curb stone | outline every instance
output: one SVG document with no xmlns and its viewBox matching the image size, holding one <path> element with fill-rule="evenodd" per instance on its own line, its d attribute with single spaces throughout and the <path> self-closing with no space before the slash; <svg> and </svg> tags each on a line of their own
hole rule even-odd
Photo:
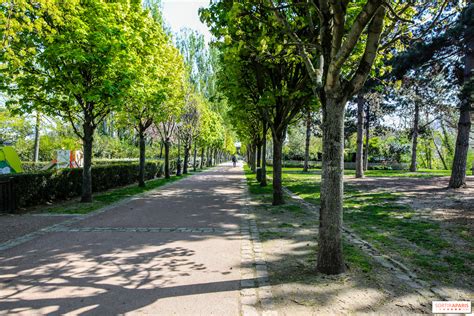
<svg viewBox="0 0 474 316">
<path fill-rule="evenodd" d="M 241 222 L 241 234 L 242 238 L 241 249 L 241 282 L 240 299 L 241 315 L 246 316 L 262 315 L 275 316 L 279 314 L 274 310 L 273 296 L 269 282 L 268 270 L 259 236 L 259 231 L 254 214 L 250 213 L 251 208 L 250 203 L 250 194 L 248 190 L 247 179 L 243 178 L 240 186 L 244 192 L 243 204 Z"/>
</svg>

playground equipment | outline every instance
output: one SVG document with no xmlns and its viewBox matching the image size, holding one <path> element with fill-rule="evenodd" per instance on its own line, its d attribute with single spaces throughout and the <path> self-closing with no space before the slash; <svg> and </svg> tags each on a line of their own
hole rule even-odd
<svg viewBox="0 0 474 316">
<path fill-rule="evenodd" d="M 49 164 L 41 170 L 49 170 L 55 167 L 57 169 L 72 168 L 78 168 L 83 167 L 83 152 L 79 150 L 74 151 L 66 150 L 57 150 L 57 159 L 54 160 Z"/>
<path fill-rule="evenodd" d="M 0 147 L 0 174 L 4 174 L 19 173 L 23 172 L 20 159 L 13 147 L 9 146 L 2 146 L 4 147 Z"/>
</svg>

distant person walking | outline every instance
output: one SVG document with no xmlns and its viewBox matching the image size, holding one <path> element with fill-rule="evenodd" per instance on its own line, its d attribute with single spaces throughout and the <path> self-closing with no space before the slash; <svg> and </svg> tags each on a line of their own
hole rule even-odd
<svg viewBox="0 0 474 316">
<path fill-rule="evenodd" d="M 233 155 L 232 158 L 233 166 L 236 167 L 236 165 L 237 159 L 235 155 Z"/>
</svg>

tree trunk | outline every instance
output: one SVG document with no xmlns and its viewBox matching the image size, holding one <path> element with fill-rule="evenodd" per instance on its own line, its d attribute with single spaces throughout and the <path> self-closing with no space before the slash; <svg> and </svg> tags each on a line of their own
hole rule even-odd
<svg viewBox="0 0 474 316">
<path fill-rule="evenodd" d="M 36 164 L 39 160 L 39 156 L 40 142 L 40 126 L 41 122 L 40 113 L 38 112 L 37 111 L 36 116 L 35 132 L 34 143 L 34 155 L 33 160 Z"/>
<path fill-rule="evenodd" d="M 141 126 L 139 129 L 139 152 L 140 150 L 139 156 L 140 154 L 139 161 L 139 168 L 138 183 L 139 187 L 145 187 L 145 135 L 144 130 Z"/>
<path fill-rule="evenodd" d="M 256 149 L 257 154 L 256 163 L 256 168 L 260 168 L 261 166 L 261 145 L 259 143 L 256 145 L 257 151 Z"/>
<path fill-rule="evenodd" d="M 436 143 L 436 141 L 432 130 L 432 137 L 434 146 L 439 157 L 443 165 L 444 170 L 448 170 L 448 167 L 445 160 L 443 155 L 440 149 Z"/>
<path fill-rule="evenodd" d="M 205 160 L 205 147 L 202 147 L 201 150 L 201 154 L 200 169 L 203 169 L 205 165 L 204 166 Z"/>
<path fill-rule="evenodd" d="M 250 168 L 252 172 L 253 171 L 252 160 L 252 145 L 248 145 L 247 150 L 247 157 L 249 168 Z"/>
<path fill-rule="evenodd" d="M 414 125 L 413 125 L 412 146 L 412 151 L 410 169 L 408 169 L 412 172 L 416 172 L 417 170 L 417 151 L 418 139 L 419 119 L 419 111 L 420 113 L 419 106 L 419 101 L 417 100 L 416 99 L 415 104 Z"/>
<path fill-rule="evenodd" d="M 197 168 L 197 142 L 194 142 L 194 146 L 193 163 L 193 171 L 196 172 Z"/>
<path fill-rule="evenodd" d="M 280 205 L 284 204 L 284 198 L 282 186 L 282 149 L 285 136 L 285 130 L 276 133 L 274 132 L 272 133 L 273 139 L 273 182 L 272 180 L 273 188 L 273 200 L 272 205 Z"/>
<path fill-rule="evenodd" d="M 323 121 L 322 125 L 323 133 L 323 152 L 320 206 L 319 245 L 317 264 L 318 271 L 327 274 L 338 274 L 345 271 L 345 265 L 343 256 L 342 239 L 343 207 L 343 183 L 344 161 L 344 124 L 345 100 L 327 99 L 323 107 Z"/>
<path fill-rule="evenodd" d="M 305 156 L 304 161 L 303 172 L 308 172 L 309 170 L 309 164 L 310 148 L 311 128 L 311 112 L 308 108 L 308 111 L 306 121 L 306 130 L 305 149 Z"/>
<path fill-rule="evenodd" d="M 208 156 L 209 162 L 209 167 L 212 167 L 213 165 L 213 148 L 211 148 L 210 147 Z"/>
<path fill-rule="evenodd" d="M 180 141 L 178 137 L 178 152 L 177 163 L 176 176 L 181 176 L 182 174 L 182 167 L 181 158 L 180 153 L 181 155 L 181 150 Z"/>
<path fill-rule="evenodd" d="M 365 149 L 363 155 L 364 153 L 364 160 L 363 167 L 364 171 L 368 171 L 368 160 L 369 150 L 370 130 L 370 106 L 367 102 L 366 107 L 366 114 L 365 118 L 366 122 L 365 127 L 366 125 L 365 132 Z"/>
<path fill-rule="evenodd" d="M 356 178 L 364 178 L 364 161 L 363 144 L 364 122 L 364 98 L 362 94 L 359 94 L 357 98 L 357 140 L 356 163 Z"/>
<path fill-rule="evenodd" d="M 188 169 L 189 157 L 190 149 L 191 145 L 189 144 L 184 147 L 184 155 L 183 170 L 183 174 L 187 174 L 188 173 Z"/>
<path fill-rule="evenodd" d="M 256 166 L 257 145 L 253 143 L 251 152 L 252 168 L 252 172 L 256 173 L 257 164 Z"/>
<path fill-rule="evenodd" d="M 164 168 L 165 174 L 165 178 L 168 179 L 170 178 L 170 163 L 169 159 L 170 149 L 170 141 L 168 137 L 164 142 L 165 154 L 165 164 Z"/>
<path fill-rule="evenodd" d="M 469 103 L 467 100 L 463 100 L 463 104 L 461 105 L 459 122 L 458 123 L 458 130 L 456 142 L 454 158 L 453 157 L 452 171 L 449 184 L 449 188 L 459 188 L 465 185 L 465 181 L 467 165 L 467 159 L 469 147 L 469 135 L 471 127 L 471 124 L 469 108 Z"/>
<path fill-rule="evenodd" d="M 263 132 L 262 151 L 262 160 L 261 179 L 260 186 L 263 187 L 267 186 L 266 164 L 266 152 L 267 142 L 266 138 L 267 132 L 267 126 L 265 121 L 263 124 Z"/>
<path fill-rule="evenodd" d="M 451 176 L 449 184 L 449 188 L 458 188 L 465 185 L 466 170 L 467 158 L 469 146 L 469 135 L 471 127 L 470 112 L 469 113 L 472 103 L 472 97 L 474 93 L 474 84 L 473 80 L 474 64 L 474 36 L 468 36 L 467 30 L 465 36 L 466 39 L 464 77 L 464 84 L 461 96 L 460 116 L 458 123 L 458 130 L 455 151 Z M 471 1 L 466 9 L 472 11 L 474 7 L 474 3 Z"/>
<path fill-rule="evenodd" d="M 94 128 L 91 120 L 86 119 L 86 120 L 83 126 L 83 147 L 84 159 L 83 166 L 82 185 L 82 189 L 81 202 L 87 203 L 92 202 L 92 176 L 91 172 L 92 162 L 92 154 L 93 140 Z"/>
</svg>

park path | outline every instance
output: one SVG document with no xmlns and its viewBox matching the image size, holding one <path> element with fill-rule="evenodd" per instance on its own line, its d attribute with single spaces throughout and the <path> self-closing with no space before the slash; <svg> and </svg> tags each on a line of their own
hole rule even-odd
<svg viewBox="0 0 474 316">
<path fill-rule="evenodd" d="M 139 314 L 181 315 L 238 315 L 240 311 L 239 303 L 241 252 L 241 238 L 240 227 L 245 199 L 245 184 L 242 169 L 226 164 L 184 179 L 92 215 L 70 220 L 7 249 L 0 250 L 0 314 L 77 314 L 86 315 Z"/>
</svg>

